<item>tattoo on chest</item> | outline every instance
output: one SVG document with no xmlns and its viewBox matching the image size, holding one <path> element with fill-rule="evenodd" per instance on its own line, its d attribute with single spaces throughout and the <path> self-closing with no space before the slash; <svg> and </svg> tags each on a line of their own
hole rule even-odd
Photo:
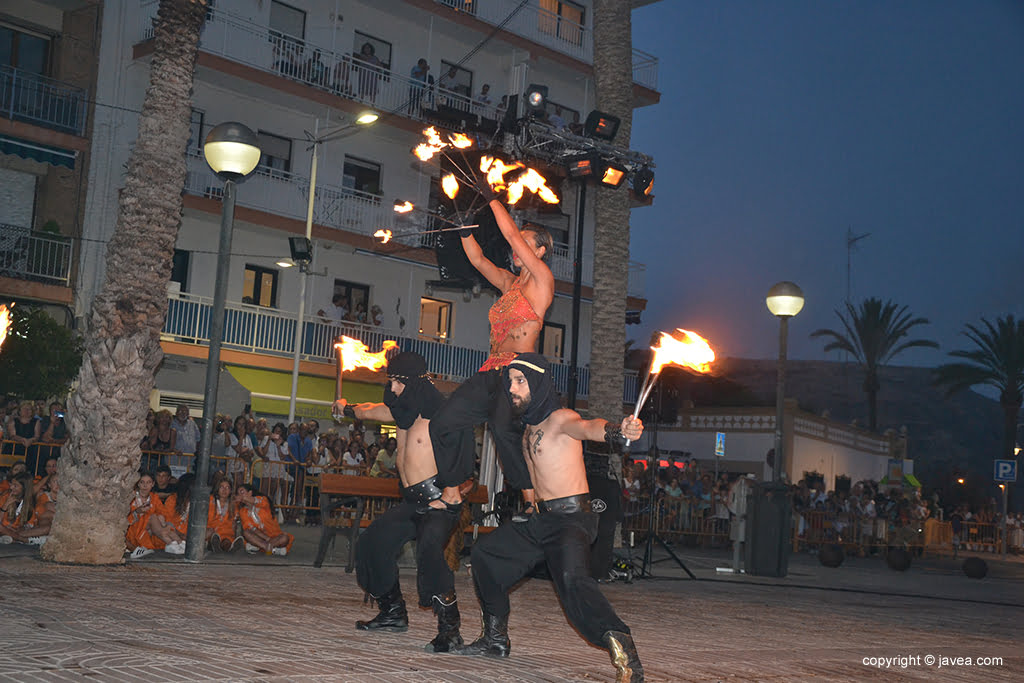
<svg viewBox="0 0 1024 683">
<path fill-rule="evenodd" d="M 528 453 L 532 460 L 539 453 L 539 447 L 544 433 L 542 429 L 535 429 L 524 434 L 524 441 L 526 444 Z"/>
</svg>

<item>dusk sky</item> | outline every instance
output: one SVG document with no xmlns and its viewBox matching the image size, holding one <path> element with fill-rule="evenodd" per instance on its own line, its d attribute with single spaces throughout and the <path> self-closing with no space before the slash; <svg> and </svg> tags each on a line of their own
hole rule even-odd
<svg viewBox="0 0 1024 683">
<path fill-rule="evenodd" d="M 1024 316 L 1024 4 L 1018 0 L 663 0 L 633 12 L 634 47 L 658 56 L 661 104 L 636 110 L 631 147 L 656 157 L 655 205 L 632 211 L 631 258 L 647 265 L 646 290 L 649 301 L 641 326 L 627 326 L 627 338 L 644 345 L 653 331 L 684 327 L 708 336 L 720 357 L 771 358 L 777 356 L 778 322 L 765 307 L 765 292 L 778 280 L 793 280 L 805 291 L 806 307 L 790 324 L 790 358 L 837 360 L 807 335 L 820 327 L 840 328 L 834 310 L 842 306 L 847 290 L 847 231 L 869 234 L 852 253 L 852 299 L 855 304 L 870 296 L 891 299 L 932 322 L 915 331 L 942 344 L 940 350 L 916 350 L 898 357 L 895 364 L 934 365 L 949 360 L 948 350 L 971 347 L 962 333 L 964 323 L 1009 314 Z"/>
</svg>

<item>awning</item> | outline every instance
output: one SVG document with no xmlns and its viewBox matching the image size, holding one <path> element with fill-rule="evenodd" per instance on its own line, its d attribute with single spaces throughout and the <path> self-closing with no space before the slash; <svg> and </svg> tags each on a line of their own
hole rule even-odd
<svg viewBox="0 0 1024 683">
<path fill-rule="evenodd" d="M 251 408 L 254 414 L 288 416 L 292 377 L 290 373 L 240 366 L 228 365 L 227 368 L 231 375 L 251 393 Z M 332 420 L 331 409 L 335 396 L 335 379 L 299 374 L 296 401 L 296 415 L 306 419 Z M 343 395 L 349 403 L 383 402 L 383 385 L 347 380 L 343 384 Z"/>
<path fill-rule="evenodd" d="M 0 135 L 0 153 L 16 155 L 22 158 L 34 160 L 56 166 L 62 166 L 74 170 L 77 152 L 49 146 L 4 135 Z"/>
</svg>

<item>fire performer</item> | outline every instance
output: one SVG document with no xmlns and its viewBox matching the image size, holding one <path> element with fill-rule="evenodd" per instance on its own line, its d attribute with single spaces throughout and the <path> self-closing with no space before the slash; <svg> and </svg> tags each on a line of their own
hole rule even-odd
<svg viewBox="0 0 1024 683">
<path fill-rule="evenodd" d="M 644 429 L 640 420 L 627 415 L 618 426 L 602 419 L 584 420 L 575 411 L 562 408 L 551 377 L 551 367 L 542 355 L 531 353 L 520 354 L 504 369 L 505 388 L 515 409 L 526 425 L 522 446 L 537 495 L 537 512 L 524 524 L 503 525 L 475 543 L 472 553 L 472 573 L 483 613 L 483 631 L 479 639 L 456 651 L 460 654 L 506 657 L 511 653 L 508 632 L 509 590 L 541 562 L 546 562 L 558 596 L 569 621 L 590 643 L 608 650 L 617 672 L 617 681 L 643 681 L 643 670 L 628 628 L 618 617 L 589 572 L 590 547 L 596 536 L 599 517 L 591 509 L 582 451 L 582 440 L 604 440 L 617 449 L 623 447 L 625 439 L 638 439 Z"/>
<path fill-rule="evenodd" d="M 513 488 L 522 490 L 529 512 L 533 504 L 533 486 L 521 451 L 522 426 L 512 413 L 512 407 L 502 386 L 502 370 L 517 354 L 536 351 L 545 315 L 554 295 L 554 277 L 546 262 L 552 247 L 551 235 L 541 226 L 527 225 L 520 230 L 504 207 L 485 186 L 476 188 L 490 199 L 489 206 L 496 219 L 498 227 L 513 250 L 513 266 L 519 268 L 518 275 L 496 265 L 487 258 L 469 228 L 460 232 L 462 246 L 471 264 L 502 293 L 489 310 L 490 334 L 490 356 L 477 373 L 455 390 L 430 424 L 430 433 L 439 468 L 438 482 L 444 487 L 444 501 L 451 503 L 460 502 L 458 484 L 472 476 L 475 462 L 458 450 L 459 434 L 464 430 L 486 421 L 491 429 L 504 475 Z"/>
<path fill-rule="evenodd" d="M 429 438 L 429 424 L 444 399 L 427 376 L 425 359 L 417 353 L 403 352 L 392 357 L 387 366 L 388 383 L 385 389 L 384 403 L 363 403 L 350 405 L 342 398 L 335 402 L 335 411 L 351 418 L 397 423 L 397 467 L 401 481 L 403 501 L 376 519 L 359 538 L 357 546 L 357 578 L 359 583 L 379 604 L 379 613 L 370 621 L 356 621 L 356 629 L 401 632 L 408 630 L 408 615 L 399 584 L 397 560 L 401 548 L 410 540 L 417 539 L 417 585 L 420 607 L 433 609 L 438 619 L 438 635 L 424 648 L 429 652 L 447 652 L 463 643 L 452 571 L 444 559 L 444 548 L 461 513 L 461 503 L 447 503 L 441 500 L 441 490 L 436 484 L 438 470 Z M 472 431 L 466 429 L 460 435 L 472 447 Z"/>
</svg>

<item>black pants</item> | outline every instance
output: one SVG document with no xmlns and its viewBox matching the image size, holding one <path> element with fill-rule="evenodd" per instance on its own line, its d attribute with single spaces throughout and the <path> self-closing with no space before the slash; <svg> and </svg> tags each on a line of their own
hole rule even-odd
<svg viewBox="0 0 1024 683">
<path fill-rule="evenodd" d="M 417 504 L 402 502 L 374 520 L 358 540 L 356 551 L 357 580 L 360 586 L 374 596 L 380 596 L 391 590 L 398 582 L 397 558 L 403 546 L 411 540 L 416 539 L 417 585 L 420 607 L 430 607 L 432 596 L 445 594 L 454 591 L 453 574 L 444 557 L 444 549 L 459 517 L 461 506 L 445 510 L 432 509 L 423 513 L 417 512 Z"/>
<path fill-rule="evenodd" d="M 602 637 L 607 631 L 630 632 L 628 627 L 620 620 L 590 574 L 589 567 L 590 547 L 597 533 L 598 516 L 591 512 L 565 513 L 534 513 L 527 522 L 502 525 L 475 544 L 472 553 L 472 571 L 479 599 L 485 612 L 500 617 L 510 612 L 508 591 L 542 561 L 547 563 L 556 591 L 570 623 L 592 644 L 603 648 Z"/>
<path fill-rule="evenodd" d="M 610 569 L 614 553 L 614 534 L 617 523 L 622 520 L 622 488 L 618 481 L 600 475 L 595 477 L 588 476 L 588 486 L 590 490 L 592 500 L 596 501 L 601 500 L 606 508 L 600 512 L 597 537 L 592 547 L 591 560 L 591 575 L 596 579 L 602 579 L 607 577 Z"/>
<path fill-rule="evenodd" d="M 475 467 L 475 451 L 467 452 L 462 443 L 466 431 L 485 421 L 490 427 L 504 476 L 511 486 L 520 490 L 533 488 L 522 450 L 523 429 L 520 420 L 513 415 L 511 403 L 504 388 L 501 369 L 495 369 L 478 373 L 459 386 L 430 421 L 430 434 L 438 469 L 438 485 L 444 487 L 459 485 L 473 475 Z"/>
</svg>

